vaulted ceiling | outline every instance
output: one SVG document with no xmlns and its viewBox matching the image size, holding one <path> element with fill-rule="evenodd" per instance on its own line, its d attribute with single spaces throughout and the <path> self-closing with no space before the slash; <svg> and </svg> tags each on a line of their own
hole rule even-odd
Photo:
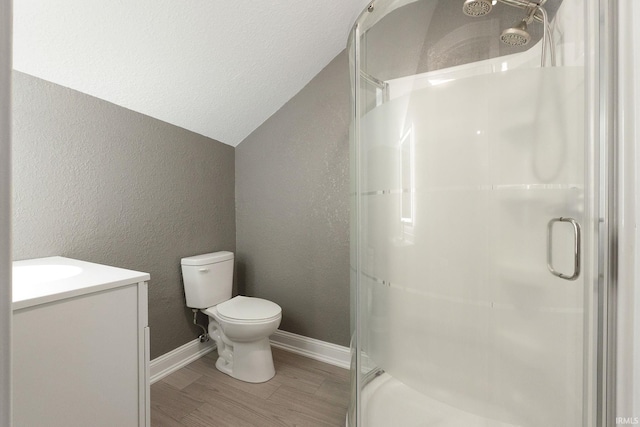
<svg viewBox="0 0 640 427">
<path fill-rule="evenodd" d="M 325 0 L 320 2 L 285 0 L 193 0 L 189 1 L 169 0 L 108 1 L 98 0 L 19 0 L 14 2 L 14 69 L 62 85 L 187 129 L 233 146 L 238 144 L 293 96 L 345 47 L 349 30 L 357 16 L 370 0 Z"/>
</svg>

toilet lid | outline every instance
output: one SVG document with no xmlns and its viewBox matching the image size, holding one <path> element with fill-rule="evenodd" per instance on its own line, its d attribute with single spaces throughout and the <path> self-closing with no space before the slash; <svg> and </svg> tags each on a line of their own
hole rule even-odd
<svg viewBox="0 0 640 427">
<path fill-rule="evenodd" d="M 242 320 L 258 320 L 271 318 L 277 316 L 281 313 L 281 307 L 270 301 L 253 297 L 237 296 L 216 306 L 218 313 L 227 318 Z"/>
</svg>

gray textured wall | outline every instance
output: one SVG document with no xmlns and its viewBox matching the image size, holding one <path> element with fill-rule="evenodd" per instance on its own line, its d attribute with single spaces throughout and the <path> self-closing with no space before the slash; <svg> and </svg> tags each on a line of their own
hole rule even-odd
<svg viewBox="0 0 640 427">
<path fill-rule="evenodd" d="M 342 52 L 300 92 L 240 144 L 236 149 L 237 274 L 239 290 L 247 294 L 270 299 L 284 308 L 281 329 L 306 336 L 342 345 L 349 345 L 349 157 L 348 130 L 350 114 L 348 63 L 346 53 Z"/>
<path fill-rule="evenodd" d="M 24 74 L 14 72 L 13 190 L 14 194 L 14 260 L 59 255 L 143 271 L 150 273 L 149 299 L 151 335 L 151 358 L 157 357 L 195 338 L 200 332 L 191 325 L 191 313 L 185 306 L 180 268 L 180 257 L 219 250 L 235 251 L 234 171 L 234 148 L 112 104 Z"/>
</svg>

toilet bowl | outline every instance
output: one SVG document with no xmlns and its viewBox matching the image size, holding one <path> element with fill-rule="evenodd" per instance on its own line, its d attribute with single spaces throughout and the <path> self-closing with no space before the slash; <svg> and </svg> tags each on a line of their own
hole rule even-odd
<svg viewBox="0 0 640 427">
<path fill-rule="evenodd" d="M 279 327 L 282 316 L 282 309 L 275 303 L 264 299 L 244 296 L 231 297 L 233 274 L 233 252 L 215 252 L 181 259 L 182 269 L 187 306 L 199 310 L 208 316 L 209 320 L 208 330 L 209 336 L 215 340 L 219 356 L 215 366 L 218 370 L 239 380 L 254 383 L 266 382 L 275 375 L 269 337 Z"/>
<path fill-rule="evenodd" d="M 201 311 L 209 317 L 208 334 L 216 341 L 219 357 L 216 363 L 217 369 L 233 377 L 243 381 L 256 383 L 268 381 L 276 374 L 272 358 L 269 336 L 277 330 L 281 320 L 281 309 L 277 304 L 263 299 L 241 296 L 237 296 L 228 301 Z"/>
</svg>

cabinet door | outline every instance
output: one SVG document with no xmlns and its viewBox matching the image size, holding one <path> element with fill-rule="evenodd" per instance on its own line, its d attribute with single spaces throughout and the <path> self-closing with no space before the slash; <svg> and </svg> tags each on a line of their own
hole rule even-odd
<svg viewBox="0 0 640 427">
<path fill-rule="evenodd" d="M 13 324 L 14 422 L 15 427 L 114 427 L 139 426 L 139 339 L 138 284 L 127 286 L 16 311 Z"/>
</svg>

